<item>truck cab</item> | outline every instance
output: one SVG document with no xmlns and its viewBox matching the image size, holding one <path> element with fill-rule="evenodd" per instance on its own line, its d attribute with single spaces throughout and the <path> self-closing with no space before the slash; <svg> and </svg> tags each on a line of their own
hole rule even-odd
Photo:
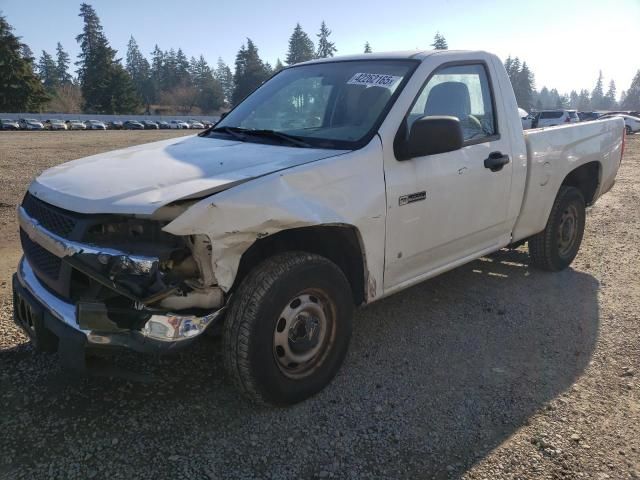
<svg viewBox="0 0 640 480">
<path fill-rule="evenodd" d="M 501 61 L 492 54 L 467 50 L 382 53 L 318 60 L 289 67 L 272 77 L 212 127 L 199 134 L 97 155 L 49 169 L 33 181 L 18 212 L 24 253 L 14 280 L 15 318 L 41 349 L 57 351 L 74 366 L 83 365 L 86 353 L 124 348 L 147 352 L 169 352 L 186 347 L 215 325 L 222 325 L 225 368 L 233 382 L 248 398 L 260 403 L 291 404 L 309 397 L 328 384 L 340 367 L 350 342 L 352 310 L 502 248 L 527 243 L 533 266 L 554 272 L 568 267 L 578 253 L 586 222 L 585 209 L 613 186 L 624 148 L 624 121 L 613 119 L 523 132 L 515 97 Z"/>
</svg>

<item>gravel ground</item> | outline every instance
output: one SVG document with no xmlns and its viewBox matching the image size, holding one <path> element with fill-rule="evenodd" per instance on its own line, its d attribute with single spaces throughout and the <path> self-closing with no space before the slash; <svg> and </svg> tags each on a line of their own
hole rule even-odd
<svg viewBox="0 0 640 480">
<path fill-rule="evenodd" d="M 55 355 L 36 354 L 11 321 L 10 275 L 19 257 L 14 210 L 31 178 L 47 166 L 94 152 L 165 137 L 176 133 L 152 132 L 101 132 L 92 139 L 84 132 L 61 134 L 2 134 L 0 152 L 0 263 L 0 477 L 8 479 L 165 478 L 183 479 L 288 478 L 561 479 L 636 479 L 640 477 L 640 284 L 640 135 L 631 136 L 616 186 L 589 212 L 583 249 L 570 270 L 552 275 L 528 268 L 526 249 L 498 252 L 360 310 L 356 315 L 353 339 L 347 360 L 334 382 L 316 397 L 288 409 L 257 408 L 242 401 L 223 377 L 219 339 L 205 338 L 192 350 L 173 357 L 155 358 L 126 355 L 115 362 L 136 371 L 136 375 L 77 378 L 61 370 Z"/>
</svg>

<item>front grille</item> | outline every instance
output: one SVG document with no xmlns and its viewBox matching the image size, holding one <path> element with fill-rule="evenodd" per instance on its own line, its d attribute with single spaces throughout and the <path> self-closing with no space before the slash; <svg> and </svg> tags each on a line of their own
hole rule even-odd
<svg viewBox="0 0 640 480">
<path fill-rule="evenodd" d="M 77 223 L 77 219 L 66 213 L 62 210 L 47 204 L 41 201 L 29 194 L 27 194 L 24 199 L 22 206 L 30 217 L 34 218 L 46 229 L 62 237 L 69 237 L 73 231 Z"/>
<path fill-rule="evenodd" d="M 51 280 L 57 280 L 59 276 L 62 263 L 61 259 L 57 257 L 30 239 L 26 233 L 21 228 L 20 235 L 23 251 L 32 268 Z"/>
</svg>

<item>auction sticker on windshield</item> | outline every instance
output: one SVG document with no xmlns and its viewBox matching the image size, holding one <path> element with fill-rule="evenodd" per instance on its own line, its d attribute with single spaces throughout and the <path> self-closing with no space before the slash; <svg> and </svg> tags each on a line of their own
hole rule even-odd
<svg viewBox="0 0 640 480">
<path fill-rule="evenodd" d="M 403 77 L 383 74 L 365 73 L 357 73 L 346 83 L 353 85 L 363 85 L 367 87 L 371 87 L 375 86 L 388 88 L 391 89 Z"/>
</svg>

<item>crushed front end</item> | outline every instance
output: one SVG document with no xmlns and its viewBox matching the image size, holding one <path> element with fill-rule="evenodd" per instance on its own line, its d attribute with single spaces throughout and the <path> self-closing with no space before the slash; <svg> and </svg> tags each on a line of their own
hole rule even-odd
<svg viewBox="0 0 640 480">
<path fill-rule="evenodd" d="M 218 320 L 224 310 L 225 294 L 215 283 L 210 260 L 211 245 L 206 237 L 196 235 L 182 237 L 166 233 L 162 229 L 172 218 L 137 218 L 132 216 L 79 214 L 58 208 L 27 194 L 18 211 L 21 241 L 24 253 L 14 279 L 14 319 L 38 345 L 49 351 L 56 349 L 75 366 L 80 364 L 86 350 L 119 347 L 144 352 L 166 352 L 186 346 Z"/>
</svg>

